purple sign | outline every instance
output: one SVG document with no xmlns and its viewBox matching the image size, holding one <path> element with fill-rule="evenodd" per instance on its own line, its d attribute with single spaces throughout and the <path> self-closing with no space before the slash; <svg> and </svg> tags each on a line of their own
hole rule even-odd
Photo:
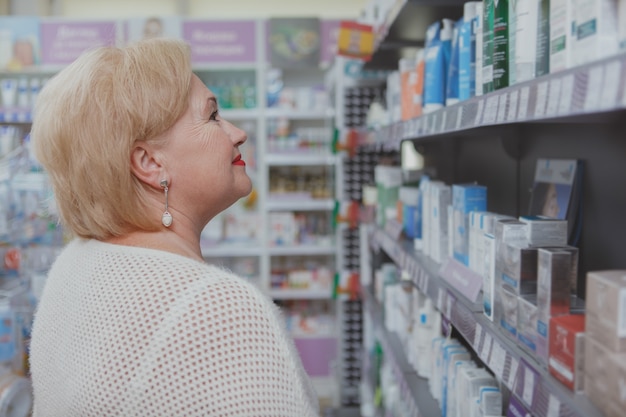
<svg viewBox="0 0 626 417">
<path fill-rule="evenodd" d="M 320 62 L 326 64 L 331 64 L 336 56 L 340 26 L 340 20 L 323 20 L 320 22 L 321 30 L 321 43 Z"/>
<path fill-rule="evenodd" d="M 470 269 L 453 258 L 449 258 L 442 267 L 439 273 L 450 285 L 472 302 L 476 304 L 481 288 L 482 290 L 482 276 Z"/>
<path fill-rule="evenodd" d="M 507 411 L 507 417 L 530 417 L 531 415 L 530 411 L 524 406 L 522 402 L 513 395 L 510 398 L 509 405 Z"/>
<path fill-rule="evenodd" d="M 256 22 L 251 20 L 229 21 L 183 21 L 183 37 L 191 46 L 193 64 L 228 63 L 241 63 L 252 64 L 256 63 Z"/>
<path fill-rule="evenodd" d="M 111 46 L 116 44 L 116 25 L 115 21 L 92 21 L 88 22 L 82 21 L 51 21 L 47 22 L 42 22 L 40 31 L 41 35 L 42 55 L 41 63 L 45 65 L 62 65 L 71 63 L 86 50 L 100 46 Z"/>
</svg>

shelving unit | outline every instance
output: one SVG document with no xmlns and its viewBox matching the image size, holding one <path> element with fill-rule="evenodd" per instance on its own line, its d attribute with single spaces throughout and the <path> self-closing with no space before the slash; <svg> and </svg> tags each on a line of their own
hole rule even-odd
<svg viewBox="0 0 626 417">
<path fill-rule="evenodd" d="M 448 184 L 477 183 L 488 188 L 487 210 L 516 217 L 527 214 L 537 159 L 578 159 L 583 162 L 582 229 L 577 246 L 580 251 L 576 300 L 584 299 L 587 271 L 626 269 L 623 240 L 626 230 L 622 217 L 626 209 L 626 195 L 619 190 L 626 177 L 626 145 L 622 133 L 626 127 L 626 52 L 614 56 L 524 82 L 429 113 L 417 118 L 388 125 L 372 131 L 361 129 L 362 149 L 379 152 L 402 152 L 408 141 L 424 159 L 424 169 L 433 178 Z M 454 282 L 475 280 L 475 273 L 452 259 L 439 264 L 415 249 L 413 242 L 400 237 L 401 227 L 391 222 L 384 229 L 371 225 L 369 252 L 385 253 L 399 269 L 410 276 L 410 285 L 427 295 L 472 351 L 509 391 L 536 417 L 602 417 L 603 413 L 583 394 L 573 393 L 550 375 L 545 365 L 529 350 L 519 344 L 485 316 L 480 298 L 468 299 L 466 290 Z M 399 58 L 412 54 L 416 48 L 423 47 L 426 29 L 431 22 L 445 18 L 458 19 L 462 14 L 464 1 L 398 0 L 374 18 L 375 52 L 363 68 L 369 70 L 396 70 Z M 429 399 L 418 399 L 415 392 L 428 391 L 400 371 L 410 372 L 411 366 L 406 363 L 394 372 L 398 384 L 403 387 L 403 399 L 417 410 L 414 415 L 439 415 L 438 410 L 428 408 Z M 385 351 L 391 351 L 394 359 L 404 355 L 402 344 L 393 342 L 379 320 L 376 331 Z M 381 308 L 366 289 L 362 295 L 365 313 L 372 321 L 381 315 Z"/>
<path fill-rule="evenodd" d="M 388 332 L 384 325 L 382 308 L 371 293 L 369 289 L 363 289 L 361 294 L 366 312 L 373 326 L 375 337 L 380 343 L 383 349 L 383 354 L 390 362 L 395 376 L 399 384 L 401 391 L 401 396 L 405 403 L 410 404 L 411 408 L 411 416 L 440 416 L 441 412 L 440 407 L 430 393 L 427 379 L 419 377 L 416 372 L 412 370 L 398 336 L 393 333 Z"/>
<path fill-rule="evenodd" d="M 535 417 L 601 417 L 602 413 L 582 394 L 575 394 L 565 388 L 549 374 L 546 368 L 539 363 L 533 355 L 521 349 L 515 341 L 507 337 L 502 330 L 485 316 L 482 311 L 482 305 L 468 299 L 446 280 L 443 275 L 446 265 L 440 265 L 414 250 L 412 242 L 405 240 L 398 240 L 383 229 L 374 227 L 371 232 L 370 243 L 373 250 L 377 251 L 382 249 L 400 269 L 409 273 L 411 283 L 435 302 L 438 309 L 459 332 L 499 380 L 503 381 L 511 391 L 518 393 Z M 474 273 L 454 260 L 448 260 L 457 264 L 455 270 L 466 277 Z M 532 374 L 535 383 L 529 387 L 523 382 Z M 374 305 L 371 315 L 380 314 Z M 367 294 L 370 300 L 367 305 L 373 305 L 372 296 Z M 553 414 L 556 408 L 559 414 Z"/>
</svg>

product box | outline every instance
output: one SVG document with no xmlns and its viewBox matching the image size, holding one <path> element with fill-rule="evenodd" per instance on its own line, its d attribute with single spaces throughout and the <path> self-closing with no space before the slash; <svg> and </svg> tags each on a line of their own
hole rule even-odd
<svg viewBox="0 0 626 417">
<path fill-rule="evenodd" d="M 518 294 L 515 293 L 504 287 L 500 287 L 498 292 L 499 296 L 499 300 L 496 301 L 496 316 L 498 319 L 500 325 L 505 332 L 504 333 L 508 336 L 516 340 L 518 327 Z"/>
<path fill-rule="evenodd" d="M 399 190 L 399 202 L 401 202 L 402 210 L 399 214 L 399 221 L 401 221 L 403 225 L 403 230 L 406 236 L 411 239 L 415 239 L 417 232 L 417 206 L 419 198 L 419 188 L 417 187 L 402 186 Z"/>
<path fill-rule="evenodd" d="M 550 334 L 549 338 L 550 342 L 549 350 L 548 367 L 550 373 L 572 391 L 577 392 L 582 391 L 584 384 L 584 343 L 585 315 L 565 315 L 563 316 L 553 317 L 550 321 Z"/>
<path fill-rule="evenodd" d="M 377 188 L 378 207 L 377 208 L 377 223 L 380 227 L 384 227 L 387 219 L 396 217 L 396 206 L 399 196 L 399 189 L 402 184 L 402 171 L 400 167 L 377 165 L 375 168 L 375 181 Z"/>
<path fill-rule="evenodd" d="M 532 246 L 562 246 L 567 245 L 567 232 L 568 234 L 567 220 L 558 219 L 542 216 L 522 216 L 518 219 L 527 225 L 526 230 L 526 235 L 527 243 Z"/>
<path fill-rule="evenodd" d="M 577 280 L 578 248 L 566 246 L 553 248 L 538 248 L 538 281 L 537 294 L 538 312 L 537 331 L 538 335 L 537 346 L 537 356 L 544 361 L 548 360 L 549 336 L 549 323 L 551 318 L 556 316 L 570 314 L 571 310 L 572 290 L 571 282 Z"/>
<path fill-rule="evenodd" d="M 486 416 L 500 416 L 502 412 L 503 406 L 503 400 L 501 391 L 496 387 L 482 387 L 479 392 L 479 413 L 475 415 Z"/>
<path fill-rule="evenodd" d="M 483 312 L 492 322 L 494 319 L 495 299 L 497 291 L 496 285 L 497 281 L 496 266 L 496 252 L 495 237 L 491 234 L 487 233 L 483 235 L 483 241 L 484 247 L 483 251 L 484 255 L 483 278 L 483 285 L 482 289 L 483 297 Z"/>
<path fill-rule="evenodd" d="M 586 331 L 588 336 L 602 344 L 612 351 L 626 352 L 626 270 L 614 270 L 612 271 L 599 271 L 587 273 L 586 304 L 587 312 Z"/>
<path fill-rule="evenodd" d="M 574 65 L 581 65 L 588 62 L 594 62 L 603 58 L 616 54 L 618 51 L 618 17 L 617 2 L 614 0 L 576 0 L 576 4 L 574 9 L 576 25 L 576 32 L 574 46 Z"/>
<path fill-rule="evenodd" d="M 585 376 L 585 395 L 601 412 L 604 417 L 624 417 L 624 406 L 620 406 L 619 403 L 609 400 L 607 392 L 609 387 L 607 385 L 605 381 L 599 381 L 591 379 L 589 376 Z"/>
<path fill-rule="evenodd" d="M 574 247 L 549 247 L 538 249 L 538 264 L 537 268 L 538 282 L 537 294 L 540 315 L 539 319 L 547 327 L 550 317 L 570 313 L 572 287 L 571 282 L 577 278 L 578 253 L 578 249 Z"/>
<path fill-rule="evenodd" d="M 626 396 L 623 392 L 626 386 L 626 354 L 612 352 L 596 340 L 587 335 L 585 339 L 584 370 L 585 377 L 584 388 L 585 392 L 594 404 L 604 410 L 603 402 L 612 403 L 622 409 L 622 417 L 624 415 L 623 410 L 626 409 Z"/>
<path fill-rule="evenodd" d="M 469 214 L 469 244 L 468 248 L 469 250 L 468 267 L 475 272 L 482 275 L 483 261 L 481 257 L 481 254 L 483 250 L 483 242 L 482 219 L 486 212 L 480 211 L 471 211 Z"/>
<path fill-rule="evenodd" d="M 573 47 L 572 43 L 576 28 L 575 22 L 573 16 L 574 2 L 571 0 L 550 0 L 550 72 L 555 73 L 572 67 L 572 61 L 571 56 Z"/>
<path fill-rule="evenodd" d="M 536 352 L 537 338 L 537 321 L 538 317 L 537 298 L 534 294 L 519 296 L 518 299 L 518 311 L 517 334 L 518 342 L 527 349 L 532 352 Z"/>
<path fill-rule="evenodd" d="M 471 184 L 455 184 L 452 188 L 452 202 L 454 210 L 454 216 L 453 221 L 454 229 L 452 234 L 455 259 L 468 267 L 469 262 L 469 213 L 472 211 L 486 211 L 487 201 L 487 188 L 483 186 Z"/>
<path fill-rule="evenodd" d="M 480 390 L 484 387 L 497 387 L 497 382 L 493 376 L 483 368 L 472 368 L 467 367 L 460 369 L 456 387 L 457 410 L 462 410 L 462 412 L 456 415 L 470 415 L 469 411 L 471 407 L 479 401 Z"/>
<path fill-rule="evenodd" d="M 512 243 L 506 243 L 501 246 L 504 249 L 499 253 L 499 261 L 502 267 L 500 276 L 501 280 L 501 285 L 517 295 L 536 294 L 537 290 L 537 248 L 520 245 L 517 241 Z"/>
<path fill-rule="evenodd" d="M 447 208 L 448 226 L 448 239 L 447 258 L 454 258 L 454 251 L 453 240 L 451 235 L 454 228 L 453 223 L 454 225 L 454 216 L 453 205 L 449 204 Z"/>
<path fill-rule="evenodd" d="M 526 224 L 515 219 L 504 218 L 495 220 L 494 232 L 493 232 L 496 242 L 496 266 L 499 273 L 502 271 L 501 260 L 503 257 L 503 252 L 507 243 L 516 243 L 520 245 L 527 245 L 526 240 Z"/>
<path fill-rule="evenodd" d="M 443 184 L 431 184 L 430 191 L 431 198 L 430 203 L 431 208 L 430 215 L 431 216 L 430 223 L 431 230 L 430 237 L 430 248 L 429 252 L 432 259 L 436 262 L 441 263 L 445 260 L 448 249 L 448 240 L 449 236 L 448 229 L 448 224 L 447 209 L 451 201 L 451 187 Z"/>
</svg>

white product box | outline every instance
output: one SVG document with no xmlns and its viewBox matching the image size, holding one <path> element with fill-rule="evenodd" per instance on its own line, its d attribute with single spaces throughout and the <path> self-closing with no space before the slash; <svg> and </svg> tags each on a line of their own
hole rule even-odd
<svg viewBox="0 0 626 417">
<path fill-rule="evenodd" d="M 431 208 L 430 212 L 431 214 L 430 225 L 431 229 L 430 238 L 430 254 L 432 259 L 441 264 L 446 258 L 446 254 L 448 250 L 448 220 L 447 209 L 451 202 L 451 186 L 440 184 L 431 184 L 430 191 L 431 200 L 430 202 Z"/>
<path fill-rule="evenodd" d="M 572 44 L 576 28 L 573 12 L 573 0 L 550 0 L 550 72 L 554 73 L 573 67 L 571 55 L 573 49 Z"/>
<path fill-rule="evenodd" d="M 586 314 L 586 332 L 589 337 L 601 343 L 610 350 L 618 352 L 626 352 L 626 271 L 621 270 L 613 271 L 599 271 L 587 273 Z"/>
<path fill-rule="evenodd" d="M 522 216 L 518 219 L 527 225 L 526 232 L 526 239 L 528 244 L 534 246 L 563 246 L 567 244 L 567 220 L 550 218 L 543 216 Z"/>
<path fill-rule="evenodd" d="M 478 211 L 471 211 L 469 214 L 469 252 L 468 267 L 475 272 L 482 275 L 484 262 L 481 256 L 483 249 L 483 238 L 482 223 L 483 216 L 488 212 Z"/>
<path fill-rule="evenodd" d="M 483 252 L 484 256 L 483 279 L 483 312 L 490 320 L 494 320 L 495 299 L 497 290 L 496 285 L 497 280 L 496 265 L 496 250 L 495 237 L 491 234 L 483 234 L 483 243 L 484 247 Z"/>
<path fill-rule="evenodd" d="M 502 266 L 500 277 L 500 285 L 501 285 L 517 295 L 536 294 L 537 288 L 537 248 L 521 245 L 517 242 L 503 244 L 498 260 Z"/>
<path fill-rule="evenodd" d="M 576 33 L 573 52 L 574 65 L 580 65 L 589 62 L 593 62 L 603 58 L 616 54 L 619 50 L 618 43 L 618 30 L 617 21 L 618 17 L 617 0 L 574 0 L 575 4 L 574 10 L 576 23 Z"/>
</svg>

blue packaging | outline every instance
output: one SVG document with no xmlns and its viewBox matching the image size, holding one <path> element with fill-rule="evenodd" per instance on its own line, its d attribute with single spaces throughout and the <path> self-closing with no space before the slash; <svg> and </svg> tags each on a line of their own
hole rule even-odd
<svg viewBox="0 0 626 417">
<path fill-rule="evenodd" d="M 460 76 L 459 72 L 460 68 L 460 37 L 461 29 L 464 24 L 464 20 L 460 19 L 455 24 L 453 31 L 453 40 L 450 59 L 448 69 L 446 88 L 446 106 L 450 106 L 459 102 L 459 98 Z"/>
<path fill-rule="evenodd" d="M 455 184 L 452 189 L 453 209 L 453 229 L 452 234 L 454 258 L 463 264 L 469 267 L 469 213 L 472 211 L 487 211 L 487 187 L 473 184 Z"/>
<path fill-rule="evenodd" d="M 447 19 L 443 19 L 442 23 L 436 22 L 429 26 L 426 36 L 424 99 L 423 111 L 426 113 L 440 109 L 445 105 L 446 93 L 446 82 L 452 47 L 453 21 Z"/>
<path fill-rule="evenodd" d="M 463 23 L 461 26 L 459 37 L 459 101 L 466 100 L 475 96 L 476 82 L 476 35 L 474 27 L 477 23 L 477 9 L 476 5 L 481 2 L 466 2 L 464 5 L 464 12 Z"/>
</svg>

